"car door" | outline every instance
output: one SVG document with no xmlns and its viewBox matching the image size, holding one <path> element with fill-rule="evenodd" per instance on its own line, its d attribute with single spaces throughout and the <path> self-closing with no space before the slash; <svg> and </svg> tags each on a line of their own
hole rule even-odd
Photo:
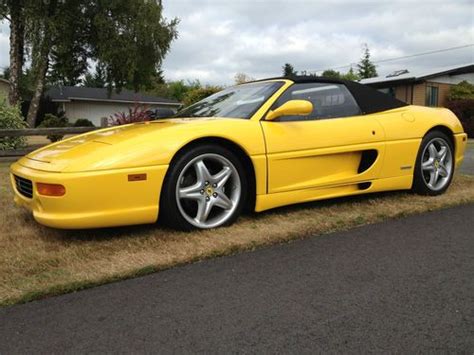
<svg viewBox="0 0 474 355">
<path fill-rule="evenodd" d="M 362 115 L 357 103 L 345 85 L 337 83 L 296 83 L 291 86 L 278 98 L 272 108 L 276 108 L 288 101 L 296 99 L 310 101 L 313 105 L 313 112 L 307 116 L 285 116 L 272 121 L 261 121 L 266 144 L 268 171 L 267 193 L 275 193 L 331 186 L 357 184 L 375 179 L 379 173 L 384 152 L 384 132 L 379 123 L 373 118 Z"/>
</svg>

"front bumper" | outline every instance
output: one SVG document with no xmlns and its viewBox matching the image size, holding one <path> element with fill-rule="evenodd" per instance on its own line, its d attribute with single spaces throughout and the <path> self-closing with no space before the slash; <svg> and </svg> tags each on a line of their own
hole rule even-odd
<svg viewBox="0 0 474 355">
<path fill-rule="evenodd" d="M 168 166 L 162 165 L 143 168 L 122 169 L 92 172 L 68 173 L 47 172 L 23 166 L 20 161 L 11 165 L 11 182 L 15 195 L 14 199 L 17 204 L 23 206 L 32 211 L 35 220 L 44 225 L 56 228 L 69 229 L 81 229 L 153 223 L 157 220 L 161 188 Z M 66 194 L 61 197 L 42 196 L 37 193 L 36 182 L 60 184 L 66 187 Z M 33 181 L 33 196 L 28 198 L 21 194 L 17 189 L 13 175 Z M 146 180 L 138 181 L 129 181 L 128 176 L 131 174 L 146 174 Z"/>
</svg>

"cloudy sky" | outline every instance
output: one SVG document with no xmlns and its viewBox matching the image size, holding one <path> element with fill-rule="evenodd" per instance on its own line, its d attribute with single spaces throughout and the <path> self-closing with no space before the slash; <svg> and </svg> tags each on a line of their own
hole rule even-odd
<svg viewBox="0 0 474 355">
<path fill-rule="evenodd" d="M 202 83 L 221 84 L 230 84 L 238 71 L 257 78 L 279 75 L 283 64 L 289 62 L 298 70 L 314 71 L 343 66 L 359 61 L 364 42 L 369 46 L 374 61 L 460 46 L 474 44 L 474 0 L 444 0 L 440 1 L 426 0 L 354 1 L 317 0 L 163 0 L 166 18 L 177 17 L 181 19 L 178 29 L 179 35 L 164 63 L 164 71 L 167 79 L 199 79 Z M 377 68 L 381 74 L 400 69 L 419 70 L 474 62 L 474 46 L 401 60 L 380 63 Z M 0 28 L 0 67 L 8 66 L 8 28 L 4 23 Z M 338 70 L 348 71 L 347 67 Z"/>
</svg>

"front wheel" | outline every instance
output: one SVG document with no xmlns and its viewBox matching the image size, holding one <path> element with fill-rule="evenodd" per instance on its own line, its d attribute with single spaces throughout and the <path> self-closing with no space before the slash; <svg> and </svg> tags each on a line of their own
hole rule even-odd
<svg viewBox="0 0 474 355">
<path fill-rule="evenodd" d="M 182 153 L 170 167 L 163 189 L 160 206 L 160 213 L 164 222 L 174 228 L 183 230 L 215 228 L 233 223 L 241 213 L 245 200 L 243 192 L 247 190 L 247 181 L 242 164 L 236 155 L 228 149 L 212 145 L 204 145 Z"/>
<path fill-rule="evenodd" d="M 444 133 L 437 131 L 432 131 L 423 138 L 418 155 L 415 168 L 413 189 L 416 193 L 428 195 L 438 195 L 444 193 L 449 186 L 452 180 L 454 172 L 454 150 L 451 141 Z"/>
</svg>

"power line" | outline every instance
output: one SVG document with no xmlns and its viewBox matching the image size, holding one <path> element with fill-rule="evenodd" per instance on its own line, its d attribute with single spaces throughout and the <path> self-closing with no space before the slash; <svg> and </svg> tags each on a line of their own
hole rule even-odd
<svg viewBox="0 0 474 355">
<path fill-rule="evenodd" d="M 374 63 L 383 63 L 403 59 L 416 57 L 433 54 L 455 50 L 464 48 L 473 47 L 474 43 L 470 44 L 459 46 L 442 49 L 439 49 L 415 54 L 398 57 L 384 59 L 372 61 Z M 350 67 L 353 65 L 358 64 L 354 62 L 347 65 L 316 70 L 310 70 L 307 72 L 311 72 L 315 73 L 326 70 L 331 69 L 341 69 L 345 68 Z"/>
</svg>

